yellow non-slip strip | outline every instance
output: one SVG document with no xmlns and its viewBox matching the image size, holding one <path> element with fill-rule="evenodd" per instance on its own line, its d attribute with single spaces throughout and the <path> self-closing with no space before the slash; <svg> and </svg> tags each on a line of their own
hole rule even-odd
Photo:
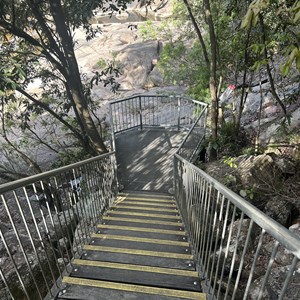
<svg viewBox="0 0 300 300">
<path fill-rule="evenodd" d="M 168 245 L 179 246 L 188 247 L 190 243 L 186 242 L 177 241 L 167 240 L 158 239 L 142 238 L 138 237 L 122 236 L 118 235 L 98 234 L 91 234 L 92 238 L 97 238 L 113 240 L 117 240 L 135 242 L 150 243 L 157 244 Z"/>
<path fill-rule="evenodd" d="M 172 209 L 168 209 L 158 208 L 157 209 L 154 207 L 150 207 L 134 206 L 119 205 L 111 207 L 113 209 L 121 209 L 119 208 L 126 209 L 143 210 L 152 210 L 150 211 L 159 210 L 161 212 L 169 212 L 178 213 L 178 210 L 176 208 Z"/>
<path fill-rule="evenodd" d="M 124 201 L 117 202 L 116 205 L 136 205 L 151 206 L 160 207 L 164 207 L 168 208 L 166 207 L 176 208 L 175 202 L 174 204 L 167 204 L 157 203 L 140 202 L 136 201 L 138 202 L 124 200 Z"/>
<path fill-rule="evenodd" d="M 130 222 L 137 223 L 153 224 L 158 225 L 165 225 L 172 226 L 183 227 L 183 225 L 182 223 L 177 221 L 173 222 L 164 221 L 152 220 L 138 219 L 126 218 L 118 217 L 104 216 L 103 219 L 109 221 L 109 220 L 114 221 Z"/>
<path fill-rule="evenodd" d="M 109 225 L 100 224 L 96 227 L 101 229 L 101 228 L 117 230 L 122 230 L 135 231 L 153 233 L 164 234 L 179 235 L 184 236 L 185 234 L 185 232 L 176 230 L 167 230 L 151 228 L 135 227 L 126 226 L 110 225 Z"/>
<path fill-rule="evenodd" d="M 107 214 L 114 214 L 130 216 L 136 216 L 147 217 L 158 218 L 169 219 L 180 220 L 180 216 L 170 215 L 159 214 L 141 213 L 136 212 L 118 211 L 108 211 Z"/>
<path fill-rule="evenodd" d="M 104 246 L 88 245 L 84 245 L 83 248 L 85 250 L 107 252 L 117 253 L 128 254 L 136 255 L 149 256 L 165 258 L 180 259 L 188 260 L 192 260 L 193 258 L 194 257 L 190 254 L 184 254 L 167 252 L 163 252 L 146 250 L 131 249 L 125 248 L 108 247 Z"/>
<path fill-rule="evenodd" d="M 118 196 L 132 198 L 132 197 L 134 198 L 138 197 L 145 198 L 162 199 L 173 199 L 173 196 L 168 195 L 154 194 L 137 193 L 119 193 Z"/>
<path fill-rule="evenodd" d="M 70 284 L 85 286 L 100 288 L 117 290 L 121 291 L 141 293 L 145 294 L 149 294 L 163 296 L 175 297 L 185 299 L 201 300 L 205 300 L 206 298 L 205 294 L 198 292 L 194 292 L 178 290 L 162 288 L 146 286 L 120 283 L 96 280 L 78 278 L 74 277 L 69 277 L 67 276 L 62 279 L 63 283 Z"/>
<path fill-rule="evenodd" d="M 118 196 L 117 199 L 117 201 L 123 201 L 127 200 L 132 201 L 140 201 L 147 202 L 164 203 L 177 203 L 172 199 L 163 199 L 151 198 L 135 197 L 122 197 Z"/>
<path fill-rule="evenodd" d="M 166 268 L 154 267 L 142 265 L 127 264 L 108 262 L 96 261 L 88 260 L 74 259 L 73 264 L 77 265 L 86 266 L 98 267 L 109 268 L 126 270 L 133 271 L 137 271 L 153 273 L 154 273 L 183 276 L 193 277 L 197 277 L 198 279 L 198 273 L 195 271 L 182 270 L 176 269 Z"/>
</svg>

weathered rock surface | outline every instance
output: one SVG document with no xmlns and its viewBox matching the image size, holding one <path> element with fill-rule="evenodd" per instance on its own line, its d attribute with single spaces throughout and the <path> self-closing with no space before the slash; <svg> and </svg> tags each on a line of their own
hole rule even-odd
<svg viewBox="0 0 300 300">
<path fill-rule="evenodd" d="M 294 210 L 296 210 L 295 206 L 290 202 L 289 202 L 281 197 L 282 196 L 276 196 L 278 197 L 271 198 L 266 204 L 263 211 L 269 216 L 273 219 L 277 221 L 279 223 L 284 226 L 288 226 L 291 220 L 293 213 Z"/>
<path fill-rule="evenodd" d="M 132 90 L 140 87 L 144 87 L 146 84 L 148 76 L 154 67 L 156 60 L 159 58 L 160 44 L 158 41 L 148 41 L 141 43 L 137 43 L 128 46 L 121 50 L 116 57 L 116 60 L 122 62 L 123 66 L 122 71 L 123 75 L 121 77 L 121 89 L 128 89 Z"/>
<path fill-rule="evenodd" d="M 265 300 L 278 299 L 280 292 L 282 288 L 282 285 L 286 278 L 289 270 L 288 265 L 283 267 L 273 268 L 270 274 L 268 282 L 263 292 L 263 296 L 261 299 Z M 297 269 L 290 283 L 283 299 L 290 300 L 295 300 L 300 299 L 300 289 L 299 285 L 300 277 L 300 273 Z M 263 280 L 263 276 L 253 282 L 250 287 L 249 299 L 254 300 L 258 299 L 259 294 Z"/>
</svg>

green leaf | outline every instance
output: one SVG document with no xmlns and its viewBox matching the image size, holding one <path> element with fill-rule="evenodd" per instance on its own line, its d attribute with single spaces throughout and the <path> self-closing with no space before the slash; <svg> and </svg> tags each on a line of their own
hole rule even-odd
<svg viewBox="0 0 300 300">
<path fill-rule="evenodd" d="M 242 29 L 246 28 L 248 29 L 250 28 L 253 16 L 253 12 L 252 9 L 249 9 L 244 17 L 242 21 L 241 27 Z"/>
<path fill-rule="evenodd" d="M 300 17 L 300 9 L 299 11 L 295 13 L 295 15 L 293 19 L 293 22 L 296 23 L 299 21 Z"/>
<path fill-rule="evenodd" d="M 291 65 L 289 61 L 289 59 L 284 66 L 282 71 L 282 75 L 285 77 L 289 72 Z"/>
</svg>

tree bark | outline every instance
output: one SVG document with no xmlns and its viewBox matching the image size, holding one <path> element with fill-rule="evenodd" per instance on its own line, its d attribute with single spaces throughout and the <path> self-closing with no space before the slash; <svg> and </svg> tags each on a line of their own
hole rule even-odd
<svg viewBox="0 0 300 300">
<path fill-rule="evenodd" d="M 66 80 L 67 93 L 82 132 L 76 132 L 75 137 L 81 136 L 80 141 L 89 152 L 93 154 L 100 154 L 108 151 L 107 150 L 98 132 L 90 113 L 85 96 L 75 55 L 73 45 L 73 40 L 69 28 L 65 19 L 64 11 L 60 0 L 48 1 L 52 15 L 56 28 L 56 33 L 47 25 L 47 21 L 45 17 L 41 12 L 39 4 L 35 1 L 31 0 L 26 0 L 27 4 L 30 8 L 32 13 L 36 19 L 40 31 L 36 37 L 33 36 L 21 28 L 17 27 L 14 21 L 13 15 L 10 22 L 4 19 L 0 19 L 0 25 L 10 33 L 23 39 L 31 45 L 37 48 L 41 53 Z"/>
<path fill-rule="evenodd" d="M 266 67 L 269 80 L 271 89 L 271 92 L 276 101 L 280 106 L 283 112 L 285 117 L 287 116 L 287 113 L 285 105 L 283 103 L 279 97 L 276 91 L 276 90 L 273 77 L 272 75 L 270 66 L 268 60 L 268 54 L 266 44 L 266 35 L 265 28 L 262 15 L 260 13 L 259 15 L 259 20 L 261 28 L 262 34 L 261 36 L 263 45 L 264 45 L 264 57 L 267 62 Z"/>
<path fill-rule="evenodd" d="M 64 53 L 65 58 L 67 63 L 67 80 L 70 91 L 78 112 L 79 116 L 85 130 L 85 134 L 89 139 L 94 149 L 96 154 L 99 154 L 107 152 L 107 150 L 98 132 L 90 114 L 87 103 L 84 93 L 79 70 L 73 47 L 73 41 L 67 25 L 65 19 L 62 6 L 60 0 L 49 0 L 50 7 L 55 24 L 57 32 L 60 38 Z"/>
<path fill-rule="evenodd" d="M 193 26 L 195 30 L 199 41 L 202 49 L 205 62 L 209 68 L 210 62 L 208 55 L 206 46 L 204 40 L 202 36 L 201 31 L 195 18 L 192 12 L 192 10 L 188 0 L 183 0 L 184 3 L 186 7 L 190 18 L 192 22 Z"/>
<path fill-rule="evenodd" d="M 212 143 L 216 143 L 218 134 L 217 130 L 218 120 L 218 109 L 217 86 L 216 80 L 217 58 L 217 41 L 215 33 L 214 24 L 211 11 L 210 4 L 210 0 L 203 0 L 205 12 L 206 21 L 208 25 L 209 29 L 210 45 L 211 54 L 210 67 L 210 77 L 209 86 L 211 98 L 210 114 L 211 124 Z M 210 159 L 216 159 L 216 151 L 212 146 L 212 150 L 210 155 Z"/>
</svg>

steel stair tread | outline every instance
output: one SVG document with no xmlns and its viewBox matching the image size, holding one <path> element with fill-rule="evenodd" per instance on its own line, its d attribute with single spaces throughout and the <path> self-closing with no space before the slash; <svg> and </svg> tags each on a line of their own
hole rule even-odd
<svg viewBox="0 0 300 300">
<path fill-rule="evenodd" d="M 155 229 L 147 228 L 149 227 L 130 226 L 122 225 L 124 226 L 110 225 L 102 224 L 98 224 L 97 227 L 99 229 L 108 229 L 121 230 L 119 231 L 125 230 L 129 231 L 130 230 L 134 231 L 138 231 L 146 233 L 149 232 L 165 234 L 176 235 L 184 236 L 186 235 L 184 231 L 178 230 Z"/>
<path fill-rule="evenodd" d="M 136 226 L 124 226 L 100 224 L 97 226 L 98 230 L 97 233 L 100 234 L 117 235 L 121 235 L 135 237 L 142 237 L 154 239 L 159 239 L 175 241 L 187 241 L 188 239 L 184 231 L 182 230 L 171 230 L 152 228 L 148 228 Z"/>
<path fill-rule="evenodd" d="M 102 245 L 96 245 L 92 244 L 94 245 L 86 245 L 82 248 L 86 251 L 90 250 L 91 251 L 102 251 L 107 252 L 122 253 L 138 255 L 149 256 L 168 258 L 173 258 L 190 260 L 194 259 L 191 253 L 187 253 L 187 251 L 184 251 L 184 253 L 180 252 L 181 253 L 162 251 L 150 250 L 146 249 L 146 250 L 134 248 L 130 248 L 120 247 L 118 246 L 114 247 Z"/>
<path fill-rule="evenodd" d="M 135 211 L 123 210 L 108 210 L 106 214 L 106 216 L 118 216 L 122 215 L 122 217 L 132 218 L 130 217 L 138 218 L 143 219 L 141 218 L 147 217 L 147 219 L 162 220 L 168 221 L 169 220 L 181 220 L 181 217 L 177 214 L 170 214 L 160 213 L 156 211 L 155 213 L 151 213 L 151 211 L 144 212 L 140 211 L 139 212 Z"/>
<path fill-rule="evenodd" d="M 205 300 L 206 298 L 205 294 L 198 292 L 182 291 L 171 289 L 158 288 L 140 285 L 126 284 L 122 284 L 113 282 L 84 279 L 70 277 L 66 277 L 62 280 L 65 286 L 63 292 L 59 295 L 58 300 L 68 299 L 77 300 L 87 299 L 90 300 L 124 299 L 140 300 L 141 298 L 147 300 L 175 300 L 184 299 Z"/>
<path fill-rule="evenodd" d="M 127 253 L 113 252 L 113 248 L 111 251 L 91 250 L 85 250 L 82 258 L 88 260 L 114 262 L 133 264 L 141 264 L 146 266 L 161 267 L 178 269 L 187 270 L 195 270 L 195 265 L 192 259 L 185 258 L 185 259 L 181 258 L 163 257 L 147 255 L 143 255 L 134 253 Z"/>
<path fill-rule="evenodd" d="M 149 201 L 138 201 L 128 200 L 124 199 L 126 200 L 121 200 L 114 202 L 114 205 L 118 205 L 127 206 L 137 205 L 141 207 L 146 207 L 163 208 L 175 208 L 176 206 L 175 202 L 162 203 Z"/>
<path fill-rule="evenodd" d="M 141 191 L 136 191 L 124 190 L 118 193 L 119 198 L 120 197 L 143 197 L 153 199 L 153 198 L 162 199 L 169 199 L 173 200 L 174 199 L 173 195 L 171 195 L 168 193 L 155 192 L 145 191 L 147 190 Z"/>
<path fill-rule="evenodd" d="M 188 245 L 171 245 L 165 240 L 161 244 L 157 238 L 156 243 L 151 243 L 145 240 L 141 241 L 138 241 L 132 237 L 128 238 L 121 239 L 115 236 L 109 236 L 93 235 L 92 238 L 91 245 L 98 245 L 110 247 L 124 248 L 140 250 L 148 250 L 161 252 L 165 252 L 180 253 L 184 254 L 185 253 L 189 254 L 191 251 Z"/>
<path fill-rule="evenodd" d="M 77 299 L 77 295 L 74 290 L 85 297 L 86 294 L 82 294 L 82 289 L 91 294 L 85 299 L 118 299 L 126 296 L 132 299 L 205 299 L 205 295 L 201 293 L 201 284 L 195 265 L 186 233 L 178 210 L 172 197 L 164 195 L 137 194 L 125 193 L 118 196 L 112 207 L 108 210 L 97 227 L 97 232 L 91 235 L 91 243 L 83 247 L 83 253 L 80 259 L 75 259 L 72 264 L 73 269 L 69 276 L 63 279 L 66 286 L 65 292 L 57 299 Z M 101 293 L 102 298 L 97 297 Z"/>
<path fill-rule="evenodd" d="M 132 218 L 125 218 L 121 216 L 114 216 L 110 217 L 108 216 L 104 216 L 102 220 L 102 224 L 107 225 L 125 226 L 138 227 L 142 227 L 147 226 L 148 228 L 159 229 L 169 230 L 173 230 L 175 229 L 180 231 L 184 231 L 184 227 L 182 223 L 180 221 L 176 220 L 175 219 L 172 223 L 172 220 L 166 221 L 157 220 Z"/>
<path fill-rule="evenodd" d="M 89 279 L 109 281 L 121 283 L 128 283 L 133 284 L 153 286 L 165 288 L 171 288 L 182 289 L 192 291 L 201 291 L 199 278 L 196 271 L 176 270 L 165 268 L 161 268 L 138 265 L 124 264 L 111 263 L 95 261 L 81 260 L 74 260 L 73 264 L 74 268 L 70 275 L 72 277 L 76 277 Z"/>
</svg>

